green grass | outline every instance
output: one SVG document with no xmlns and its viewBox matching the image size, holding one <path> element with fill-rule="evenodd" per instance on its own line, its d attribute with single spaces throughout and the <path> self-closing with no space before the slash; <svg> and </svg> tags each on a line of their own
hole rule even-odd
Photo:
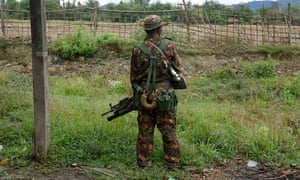
<svg viewBox="0 0 300 180">
<path fill-rule="evenodd" d="M 299 54 L 300 50 L 299 46 L 291 45 L 278 45 L 280 46 L 272 45 L 261 45 L 259 46 L 255 46 L 249 47 L 245 49 L 240 51 L 240 53 L 257 54 L 261 54 L 265 56 L 266 57 L 270 57 L 283 60 L 285 59 L 289 59 L 293 57 L 297 57 Z"/>
<path fill-rule="evenodd" d="M 8 47 L 9 43 L 8 40 L 4 39 L 6 38 L 1 37 L 0 40 L 0 49 L 4 49 Z"/>
<path fill-rule="evenodd" d="M 138 40 L 134 39 L 130 39 L 126 40 L 120 38 L 120 37 L 113 35 L 109 33 L 104 33 L 100 36 L 95 37 L 90 33 L 86 33 L 82 32 L 80 28 L 69 36 L 62 38 L 50 43 L 48 47 L 49 53 L 59 57 L 63 60 L 77 61 L 80 57 L 86 58 L 98 56 L 97 57 L 105 58 L 111 54 L 121 57 L 129 58 L 131 54 L 131 51 L 136 44 L 137 44 Z M 0 40 L 0 49 L 1 47 L 1 38 Z"/>
<path fill-rule="evenodd" d="M 246 160 L 253 160 L 270 165 L 287 167 L 291 165 L 300 167 L 299 144 L 300 134 L 299 119 L 300 111 L 299 90 L 300 84 L 299 75 L 287 76 L 278 76 L 272 73 L 272 64 L 253 64 L 242 65 L 247 66 L 241 74 L 235 74 L 229 67 L 205 77 L 197 77 L 188 79 L 189 89 L 178 91 L 179 104 L 177 108 L 178 112 L 178 134 L 181 145 L 183 164 L 196 166 L 200 169 L 209 167 L 223 160 L 232 160 L 238 156 Z M 130 87 L 127 75 L 118 77 L 119 84 L 112 86 L 103 76 L 96 75 L 91 77 L 61 78 L 51 76 L 49 80 L 50 94 L 51 143 L 49 155 L 45 161 L 46 166 L 64 167 L 74 163 L 96 167 L 110 167 L 120 172 L 120 176 L 132 177 L 137 179 L 145 177 L 152 179 L 160 179 L 164 176 L 169 177 L 181 176 L 188 177 L 188 173 L 183 171 L 169 172 L 164 165 L 161 135 L 156 129 L 155 136 L 155 145 L 153 155 L 154 167 L 148 171 L 137 171 L 135 155 L 135 145 L 137 132 L 136 111 L 109 122 L 100 114 L 109 110 L 109 103 L 115 104 L 121 99 L 130 95 Z M 32 145 L 31 137 L 33 130 L 33 115 L 32 82 L 30 77 L 22 76 L 12 72 L 2 71 L 0 75 L 0 143 L 4 148 L 0 153 L 0 160 L 8 158 L 9 162 L 6 166 L 13 169 L 18 167 L 27 166 L 31 163 Z M 262 68 L 270 71 L 257 75 L 253 73 Z"/>
<path fill-rule="evenodd" d="M 183 55 L 196 55 L 207 56 L 211 55 L 220 56 L 231 57 L 248 54 L 246 55 L 251 55 L 251 54 L 264 56 L 267 59 L 271 58 L 276 59 L 285 60 L 294 59 L 299 56 L 300 49 L 299 46 L 295 45 L 244 45 L 234 39 L 232 41 L 216 48 L 211 46 L 213 46 L 210 41 L 206 42 L 202 42 L 199 48 L 190 48 L 193 47 L 193 43 L 188 44 L 189 48 L 183 46 L 178 46 L 177 51 L 178 49 L 179 54 Z M 200 44 L 197 41 L 196 47 Z M 181 40 L 177 41 L 175 37 L 175 42 L 179 42 Z"/>
</svg>

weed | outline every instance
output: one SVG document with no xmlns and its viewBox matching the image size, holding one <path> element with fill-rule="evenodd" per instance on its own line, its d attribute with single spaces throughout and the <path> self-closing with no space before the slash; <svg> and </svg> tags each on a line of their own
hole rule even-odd
<svg viewBox="0 0 300 180">
<path fill-rule="evenodd" d="M 61 81 L 55 82 L 58 83 L 56 84 L 61 83 L 58 87 L 57 92 L 62 95 L 65 96 L 87 96 L 88 94 L 88 92 L 86 82 L 82 77 L 79 77 L 75 79 L 69 79 L 63 82 L 62 84 Z"/>
<path fill-rule="evenodd" d="M 99 38 L 98 36 L 97 41 L 99 45 L 99 46 L 104 47 L 111 50 L 116 52 L 119 53 L 122 51 L 122 40 L 120 38 L 109 33 L 106 33 L 102 34 Z"/>
<path fill-rule="evenodd" d="M 219 71 L 214 72 L 210 75 L 212 79 L 220 80 L 225 81 L 229 81 L 233 79 L 235 79 L 236 75 L 234 71 L 230 68 L 228 67 L 226 68 L 225 66 L 225 68 Z"/>
<path fill-rule="evenodd" d="M 299 91 L 300 85 L 300 78 L 299 74 L 297 74 L 289 80 L 284 81 L 283 85 L 282 85 L 280 97 L 282 98 L 282 100 L 288 104 L 292 104 L 296 103 L 297 98 L 300 96 L 300 89 Z"/>
<path fill-rule="evenodd" d="M 270 60 L 268 61 L 263 61 L 255 62 L 253 66 L 249 64 L 243 64 L 242 71 L 243 69 L 243 74 L 245 77 L 252 78 L 266 78 L 273 77 L 275 74 L 274 70 L 275 68 L 274 63 Z"/>
<path fill-rule="evenodd" d="M 79 28 L 77 31 L 67 38 L 61 39 L 49 45 L 49 52 L 50 52 L 64 59 L 71 60 L 76 60 L 74 59 L 80 56 L 86 57 L 90 57 L 94 55 L 97 50 L 98 47 L 96 42 L 92 36 L 91 34 L 84 34 Z"/>
<path fill-rule="evenodd" d="M 256 62 L 255 65 L 254 70 L 254 74 L 256 78 L 264 78 L 273 77 L 274 75 L 274 64 L 270 61 L 266 62 Z"/>
<path fill-rule="evenodd" d="M 116 36 L 109 33 L 105 33 L 103 34 L 97 38 L 97 41 L 99 45 L 99 47 L 106 49 L 104 50 L 115 52 L 118 56 L 127 58 L 130 57 L 132 50 L 137 43 L 138 43 L 138 40 L 134 39 L 127 40 L 121 39 L 122 38 Z"/>
<path fill-rule="evenodd" d="M 144 30 L 140 29 L 139 29 L 135 31 L 131 34 L 130 35 L 130 39 L 135 39 L 140 42 L 142 42 L 146 35 L 146 32 Z"/>
<path fill-rule="evenodd" d="M 0 74 L 0 85 L 3 86 L 7 85 L 9 82 L 9 74 L 6 72 L 5 71 L 1 71 Z"/>
<path fill-rule="evenodd" d="M 297 74 L 293 77 L 292 77 L 291 81 L 288 81 L 285 86 L 285 90 L 289 91 L 290 94 L 296 97 L 299 97 L 300 95 L 300 74 Z"/>
<path fill-rule="evenodd" d="M 127 41 L 109 33 L 105 33 L 98 37 L 94 37 L 90 34 L 84 34 L 79 28 L 75 33 L 70 36 L 56 41 L 50 44 L 48 48 L 50 53 L 60 57 L 65 60 L 70 60 L 74 61 L 77 58 L 81 56 L 87 58 L 94 56 L 99 51 L 98 55 L 99 53 L 103 58 L 111 52 L 115 53 L 121 57 L 130 57 L 132 48 L 137 44 L 137 40 L 133 39 Z"/>
<path fill-rule="evenodd" d="M 261 54 L 265 56 L 266 57 L 280 59 L 287 59 L 292 58 L 295 53 L 292 52 L 298 51 L 300 50 L 299 46 L 283 45 L 278 46 L 270 45 L 261 45 L 259 46 L 255 46 L 249 47 L 244 50 L 246 53 Z"/>
<path fill-rule="evenodd" d="M 0 49 L 4 49 L 8 47 L 9 45 L 8 39 L 7 41 L 5 38 L 1 37 L 0 40 Z"/>
</svg>

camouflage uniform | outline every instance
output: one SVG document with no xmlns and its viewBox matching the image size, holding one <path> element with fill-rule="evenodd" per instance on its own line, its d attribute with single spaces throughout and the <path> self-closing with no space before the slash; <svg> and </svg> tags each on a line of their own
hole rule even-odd
<svg viewBox="0 0 300 180">
<path fill-rule="evenodd" d="M 151 110 L 140 108 L 138 111 L 138 118 L 137 116 L 139 130 L 137 139 L 136 148 L 137 162 L 140 167 L 146 167 L 151 166 L 151 156 L 153 149 L 153 138 L 155 126 L 158 128 L 162 135 L 163 140 L 164 156 L 168 168 L 177 168 L 180 164 L 180 147 L 176 133 L 176 108 L 165 111 L 158 111 L 157 109 Z M 132 52 L 131 63 L 130 78 L 133 89 L 135 84 L 145 88 L 145 83 L 146 83 L 149 71 L 150 60 L 139 47 L 135 47 Z M 159 61 L 156 65 L 156 88 L 161 87 L 159 88 L 166 89 L 171 88 L 170 85 L 171 76 L 166 73 L 162 73 L 162 63 Z M 164 52 L 168 59 L 168 64 L 172 63 L 177 72 L 181 74 L 181 67 L 178 55 L 173 44 L 169 42 L 166 47 Z M 152 55 L 161 56 L 148 41 L 149 41 L 159 46 L 163 39 L 159 34 L 156 33 L 152 34 L 148 34 L 144 40 L 145 46 L 151 51 Z M 159 16 L 152 15 L 145 18 L 144 23 L 144 30 L 149 30 L 154 29 L 163 25 Z"/>
</svg>

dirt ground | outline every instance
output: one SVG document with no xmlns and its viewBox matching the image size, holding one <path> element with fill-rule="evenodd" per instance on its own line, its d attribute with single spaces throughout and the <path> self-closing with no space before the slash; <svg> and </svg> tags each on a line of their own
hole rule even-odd
<svg viewBox="0 0 300 180">
<path fill-rule="evenodd" d="M 250 162 L 245 162 L 236 158 L 235 160 L 229 163 L 224 163 L 216 165 L 210 168 L 200 170 L 196 167 L 188 166 L 184 166 L 183 168 L 189 175 L 189 180 L 300 180 L 300 170 L 291 168 L 285 169 L 265 166 L 258 163 L 256 166 L 250 165 Z M 61 168 L 54 170 L 47 170 L 39 164 L 33 163 L 32 165 L 27 167 L 18 169 L 11 171 L 5 171 L 5 168 L 0 166 L 0 174 L 5 172 L 3 177 L 0 176 L 0 180 L 15 179 L 50 180 L 81 180 L 104 179 L 133 179 L 121 174 L 117 171 L 109 168 L 99 168 L 83 166 L 74 166 L 70 165 L 69 167 Z M 169 177 L 162 177 L 162 180 L 169 180 Z M 171 180 L 183 180 L 183 178 L 174 178 Z M 147 179 L 146 177 L 143 179 Z"/>
<path fill-rule="evenodd" d="M 260 164 L 253 165 L 238 158 L 230 162 L 226 162 L 218 164 L 213 167 L 201 170 L 201 171 L 194 167 L 184 167 L 184 170 L 190 172 L 190 180 L 266 180 L 300 180 L 300 169 L 290 168 L 285 169 L 270 167 Z M 56 57 L 49 56 L 49 76 L 74 77 L 80 75 L 87 76 L 97 74 L 113 78 L 117 78 L 118 74 L 129 74 L 129 60 L 119 58 L 112 53 L 105 61 L 100 57 L 96 57 L 89 59 L 79 58 L 77 62 L 73 62 L 63 61 Z M 73 179 L 86 180 L 102 177 L 105 179 L 116 179 L 116 176 L 110 176 L 117 173 L 110 169 L 95 168 L 75 166 L 71 166 L 53 171 L 38 171 L 40 165 L 33 163 L 30 167 L 19 169 L 9 172 L 4 166 L 0 166 L 0 179 L 22 179 L 69 180 Z M 227 66 L 233 67 L 238 72 L 239 70 L 238 63 L 242 61 L 249 61 L 262 60 L 264 57 L 257 55 L 244 55 L 246 56 L 233 57 L 203 56 L 182 56 L 181 61 L 187 78 L 198 76 L 200 77 Z M 32 65 L 30 55 L 28 48 L 20 49 L 16 54 L 13 49 L 0 50 L 0 71 L 5 70 L 12 70 L 27 75 L 31 75 Z M 300 72 L 300 67 L 298 59 L 294 59 L 286 61 L 281 61 L 276 64 L 276 73 L 289 73 Z M 168 179 L 166 176 L 161 179 Z"/>
</svg>

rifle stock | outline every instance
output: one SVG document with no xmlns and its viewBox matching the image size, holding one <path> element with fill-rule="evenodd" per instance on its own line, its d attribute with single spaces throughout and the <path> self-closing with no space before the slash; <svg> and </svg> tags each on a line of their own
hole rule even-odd
<svg viewBox="0 0 300 180">
<path fill-rule="evenodd" d="M 108 122 L 109 121 L 113 121 L 112 120 L 118 117 L 126 114 L 132 111 L 137 109 L 137 108 L 134 102 L 133 96 L 129 97 L 127 97 L 119 101 L 119 103 L 114 105 L 109 104 L 110 108 L 110 110 L 106 112 L 102 113 L 102 117 L 103 116 L 109 113 L 114 113 L 111 116 L 107 117 Z"/>
</svg>

